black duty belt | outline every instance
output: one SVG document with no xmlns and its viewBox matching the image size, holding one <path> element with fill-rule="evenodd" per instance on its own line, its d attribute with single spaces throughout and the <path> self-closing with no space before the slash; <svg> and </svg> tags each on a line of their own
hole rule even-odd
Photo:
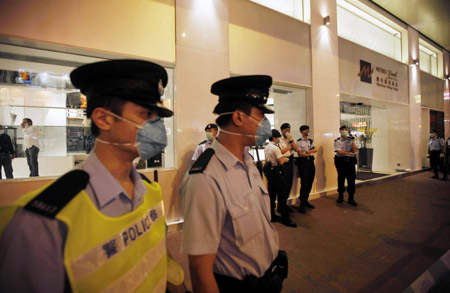
<svg viewBox="0 0 450 293">
<path fill-rule="evenodd" d="M 315 159 L 315 157 L 313 156 L 309 156 L 305 157 L 299 157 L 298 159 L 301 161 L 314 161 Z"/>
<path fill-rule="evenodd" d="M 347 162 L 354 162 L 355 158 L 354 156 L 335 156 L 336 161 Z"/>
<path fill-rule="evenodd" d="M 262 277 L 259 278 L 252 275 L 247 275 L 244 279 L 240 280 L 235 278 L 214 273 L 215 278 L 219 288 L 220 292 L 236 292 L 234 293 L 243 292 L 281 292 L 283 280 L 287 278 L 288 268 L 288 259 L 285 251 L 280 250 L 278 255 L 269 268 Z"/>
</svg>

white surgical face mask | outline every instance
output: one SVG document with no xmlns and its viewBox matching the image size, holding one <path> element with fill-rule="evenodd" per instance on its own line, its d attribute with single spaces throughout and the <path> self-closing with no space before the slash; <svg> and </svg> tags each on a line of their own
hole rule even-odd
<svg viewBox="0 0 450 293">
<path fill-rule="evenodd" d="M 347 136 L 348 135 L 348 131 L 344 130 L 340 131 L 341 135 L 343 136 Z"/>
<path fill-rule="evenodd" d="M 269 120 L 265 117 L 260 121 L 259 121 L 252 117 L 242 112 L 239 112 L 251 119 L 258 124 L 258 127 L 256 132 L 255 135 L 248 134 L 244 134 L 232 132 L 221 129 L 220 131 L 228 134 L 244 136 L 250 137 L 254 137 L 255 139 L 255 145 L 257 146 L 261 146 L 268 138 L 272 136 L 270 124 Z M 218 116 L 231 115 L 235 112 L 228 112 L 224 113 L 222 113 Z"/>
<path fill-rule="evenodd" d="M 206 136 L 207 140 L 212 141 L 214 138 L 214 136 L 212 132 L 206 132 Z"/>
</svg>

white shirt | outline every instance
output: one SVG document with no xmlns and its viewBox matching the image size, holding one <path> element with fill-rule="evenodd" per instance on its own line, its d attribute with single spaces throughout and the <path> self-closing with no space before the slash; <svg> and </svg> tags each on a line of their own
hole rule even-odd
<svg viewBox="0 0 450 293">
<path fill-rule="evenodd" d="M 267 162 L 269 162 L 273 165 L 271 166 L 277 166 L 278 164 L 278 159 L 282 157 L 284 157 L 283 156 L 280 149 L 273 141 L 269 142 L 264 149 L 265 157 L 265 161 Z"/>
<path fill-rule="evenodd" d="M 280 146 L 281 149 L 285 148 L 289 146 L 290 146 L 290 149 L 281 155 L 283 155 L 285 157 L 290 157 L 292 154 L 292 147 L 288 142 L 294 139 L 290 138 L 287 138 L 281 137 Z"/>
<path fill-rule="evenodd" d="M 193 161 L 196 161 L 198 158 L 204 151 L 212 146 L 212 143 L 208 140 L 206 140 L 204 141 L 198 145 L 196 149 L 192 158 Z"/>
<path fill-rule="evenodd" d="M 32 147 L 33 145 L 39 148 L 39 131 L 35 126 L 31 125 L 23 129 L 24 135 L 24 149 L 27 149 Z"/>
</svg>

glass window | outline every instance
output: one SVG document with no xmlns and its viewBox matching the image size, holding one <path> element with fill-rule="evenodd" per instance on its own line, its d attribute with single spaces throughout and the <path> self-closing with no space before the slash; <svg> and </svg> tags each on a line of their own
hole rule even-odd
<svg viewBox="0 0 450 293">
<path fill-rule="evenodd" d="M 8 45 L 0 45 L 0 124 L 5 126 L 6 132 L 11 135 L 16 153 L 16 159 L 13 160 L 14 178 L 28 177 L 29 173 L 24 146 L 24 134 L 20 125 L 24 118 L 30 118 L 39 132 L 38 140 L 40 149 L 38 159 L 40 176 L 55 176 L 63 174 L 85 159 L 93 147 L 95 140 L 90 130 L 90 122 L 85 115 L 86 99 L 70 82 L 69 74 L 75 68 L 83 64 L 100 61 L 105 59 Z M 168 139 L 168 145 L 164 153 L 150 160 L 138 164 L 140 168 L 155 167 L 175 168 L 174 133 L 174 118 L 164 118 Z M 169 77 L 169 81 L 162 100 L 166 106 L 173 109 L 173 69 L 166 68 Z"/>
<path fill-rule="evenodd" d="M 306 90 L 304 89 L 290 87 L 278 85 L 273 85 L 271 89 L 267 105 L 272 108 L 275 112 L 274 114 L 266 114 L 272 129 L 280 130 L 280 126 L 284 123 L 289 123 L 291 126 L 291 134 L 295 140 L 299 139 L 301 135 L 299 130 L 300 126 L 306 124 Z M 259 155 L 261 160 L 264 160 L 264 147 L 259 149 Z M 255 149 L 254 147 L 251 152 L 252 156 L 257 160 Z"/>
<path fill-rule="evenodd" d="M 279 12 L 290 16 L 300 20 L 304 22 L 310 23 L 310 0 L 279 0 L 275 1 L 271 0 L 251 0 L 251 1 L 267 7 L 274 10 Z"/>
<path fill-rule="evenodd" d="M 401 62 L 402 60 L 402 32 L 396 29 L 355 6 L 344 0 L 337 0 L 337 14 L 338 36 L 365 47 Z"/>
<path fill-rule="evenodd" d="M 434 76 L 438 76 L 438 53 L 428 48 L 421 44 L 419 44 L 419 65 L 421 70 L 426 72 Z"/>
</svg>

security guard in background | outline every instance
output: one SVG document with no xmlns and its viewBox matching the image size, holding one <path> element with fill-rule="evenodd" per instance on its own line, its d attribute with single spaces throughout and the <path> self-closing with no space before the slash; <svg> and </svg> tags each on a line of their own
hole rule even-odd
<svg viewBox="0 0 450 293">
<path fill-rule="evenodd" d="M 152 183 L 132 167 L 132 160 L 139 156 L 146 160 L 160 153 L 167 144 L 166 131 L 161 117 L 169 117 L 173 115 L 172 111 L 162 106 L 160 98 L 167 83 L 167 74 L 164 68 L 154 63 L 137 60 L 113 60 L 84 65 L 74 70 L 70 75 L 72 84 L 87 96 L 87 115 L 92 121 L 91 129 L 96 138 L 94 150 L 80 167 L 67 173 L 51 184 L 25 195 L 12 204 L 0 209 L 0 288 L 6 292 L 85 292 L 114 291 L 165 292 L 167 281 L 177 285 L 183 282 L 182 269 L 166 255 L 166 228 L 161 189 L 158 183 Z"/>
<path fill-rule="evenodd" d="M 271 76 L 258 75 L 227 78 L 212 84 L 211 92 L 220 98 L 213 112 L 220 116 L 215 120 L 221 130 L 210 148 L 206 150 L 194 164 L 184 178 L 179 193 L 181 197 L 184 219 L 181 251 L 188 254 L 191 277 L 194 292 L 280 292 L 283 279 L 287 277 L 287 258 L 285 253 L 279 250 L 278 234 L 271 222 L 270 213 L 270 199 L 266 188 L 250 154 L 244 151 L 246 146 L 261 146 L 272 134 L 269 120 L 265 117 L 265 113 L 275 113 L 266 106 L 272 80 Z"/>
<path fill-rule="evenodd" d="M 271 217 L 271 221 L 275 222 L 279 221 L 283 224 L 289 227 L 297 227 L 296 223 L 291 220 L 286 205 L 286 198 L 287 194 L 286 189 L 286 184 L 284 180 L 282 166 L 290 160 L 282 156 L 279 144 L 281 136 L 280 132 L 276 129 L 272 129 L 272 135 L 269 139 L 269 142 L 264 149 L 265 157 L 264 173 L 268 181 L 268 190 L 270 198 Z M 278 209 L 282 216 L 281 218 L 275 214 L 275 202 L 278 196 Z"/>
<path fill-rule="evenodd" d="M 216 124 L 212 123 L 210 123 L 205 127 L 205 131 L 206 137 L 207 139 L 198 144 L 197 148 L 196 149 L 192 158 L 193 161 L 197 160 L 198 158 L 204 151 L 212 146 L 212 143 L 218 132 L 218 128 Z"/>
<path fill-rule="evenodd" d="M 338 190 L 339 196 L 337 200 L 338 203 L 342 203 L 343 201 L 345 189 L 345 179 L 347 179 L 347 191 L 349 196 L 348 199 L 348 203 L 354 206 L 358 206 L 355 200 L 354 201 L 355 186 L 356 170 L 355 172 L 356 158 L 357 148 L 353 138 L 349 138 L 349 128 L 345 125 L 340 127 L 340 132 L 341 136 L 335 140 L 334 144 L 335 156 L 335 165 L 337 170 L 338 176 Z"/>
<path fill-rule="evenodd" d="M 315 145 L 313 140 L 308 138 L 310 130 L 308 125 L 301 125 L 300 130 L 302 136 L 297 142 L 298 150 L 299 148 L 297 162 L 299 173 L 301 179 L 300 200 L 299 212 L 303 214 L 306 212 L 305 207 L 307 208 L 314 209 L 314 205 L 313 205 L 308 201 L 310 193 L 315 176 L 315 167 L 313 154 L 317 152 Z"/>
<path fill-rule="evenodd" d="M 446 148 L 445 143 L 443 138 L 438 137 L 438 134 L 436 130 L 433 130 L 431 137 L 428 143 L 428 153 L 430 157 L 430 164 L 433 170 L 434 174 L 433 179 L 439 179 L 439 170 L 440 169 L 443 174 L 442 180 L 448 180 L 447 171 L 443 161 L 446 152 Z"/>
<path fill-rule="evenodd" d="M 280 128 L 282 135 L 280 145 L 281 151 L 284 157 L 289 158 L 289 162 L 283 165 L 284 175 L 285 180 L 286 184 L 286 193 L 287 191 L 286 202 L 290 195 L 292 187 L 293 180 L 294 162 L 294 152 L 298 152 L 298 148 L 291 134 L 290 133 L 291 127 L 289 123 L 283 123 Z M 293 211 L 288 207 L 289 212 Z"/>
</svg>

